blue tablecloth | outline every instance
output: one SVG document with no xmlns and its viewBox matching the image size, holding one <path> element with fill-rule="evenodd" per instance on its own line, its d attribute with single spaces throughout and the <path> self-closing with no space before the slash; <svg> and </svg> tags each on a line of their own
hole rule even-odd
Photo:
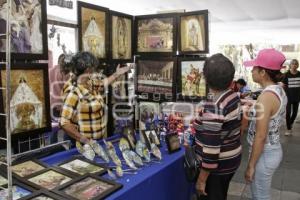
<svg viewBox="0 0 300 200">
<path fill-rule="evenodd" d="M 141 200 L 139 199 L 148 200 L 189 200 L 191 195 L 192 185 L 186 181 L 184 174 L 183 167 L 183 156 L 184 152 L 183 148 L 179 151 L 169 155 L 165 145 L 162 146 L 161 149 L 163 159 L 160 163 L 154 162 L 148 164 L 137 171 L 137 174 L 126 174 L 121 178 L 116 181 L 123 184 L 123 188 L 122 188 L 109 196 L 105 199 L 112 200 Z M 50 165 L 54 165 L 59 163 L 69 158 L 74 155 L 78 155 L 77 149 L 73 149 L 68 151 L 57 153 L 47 157 L 40 159 L 44 162 Z M 108 175 L 104 175 L 103 178 L 108 177 Z"/>
</svg>

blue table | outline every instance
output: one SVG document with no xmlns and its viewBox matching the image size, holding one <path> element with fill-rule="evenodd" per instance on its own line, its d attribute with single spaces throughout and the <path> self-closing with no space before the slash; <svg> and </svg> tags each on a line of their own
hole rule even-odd
<svg viewBox="0 0 300 200">
<path fill-rule="evenodd" d="M 121 178 L 116 181 L 123 184 L 123 188 L 117 191 L 105 199 L 112 200 L 141 200 L 139 199 L 148 200 L 189 200 L 191 195 L 190 194 L 192 190 L 192 184 L 188 183 L 185 178 L 183 167 L 183 156 L 184 152 L 183 148 L 179 151 L 172 154 L 168 154 L 167 150 L 165 144 L 161 149 L 163 160 L 159 163 L 153 162 L 143 167 L 137 171 L 137 174 L 126 174 Z M 78 155 L 77 149 L 73 149 L 68 151 L 57 153 L 47 157 L 40 159 L 44 162 L 50 165 L 54 165 L 59 163 L 69 158 L 74 155 Z M 104 175 L 104 177 L 108 177 L 108 175 Z"/>
</svg>

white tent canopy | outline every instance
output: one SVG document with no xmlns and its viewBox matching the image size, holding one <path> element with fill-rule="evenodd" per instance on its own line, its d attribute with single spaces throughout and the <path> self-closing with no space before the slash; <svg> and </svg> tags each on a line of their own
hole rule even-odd
<svg viewBox="0 0 300 200">
<path fill-rule="evenodd" d="M 116 0 L 82 0 L 82 1 L 108 8 L 117 11 L 133 15 L 138 15 L 153 14 L 162 11 L 172 11 L 176 10 L 180 11 L 184 10 L 189 11 L 208 9 L 210 13 L 210 41 L 219 44 L 243 44 L 251 42 L 289 43 L 299 43 L 300 23 L 300 14 L 299 10 L 300 4 L 300 0 L 189 0 L 185 1 L 181 0 L 171 0 L 173 1 L 161 0 L 137 0 L 124 1 Z M 77 8 L 76 0 L 73 0 L 75 9 L 72 10 L 64 9 L 54 6 L 48 7 L 48 18 L 53 19 L 57 19 L 67 21 L 73 23 L 77 23 Z"/>
</svg>

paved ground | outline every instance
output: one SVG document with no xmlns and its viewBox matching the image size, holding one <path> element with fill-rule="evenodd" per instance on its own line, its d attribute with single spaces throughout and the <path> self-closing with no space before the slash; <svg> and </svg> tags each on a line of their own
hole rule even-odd
<svg viewBox="0 0 300 200">
<path fill-rule="evenodd" d="M 272 184 L 272 200 L 300 200 L 300 136 L 300 117 L 299 115 L 294 125 L 293 135 L 288 137 L 282 134 L 281 138 L 281 142 L 283 147 L 283 153 L 284 153 L 282 162 L 280 166 L 275 173 L 273 177 Z M 243 149 L 243 158 L 242 163 L 239 169 L 233 178 L 229 190 L 228 200 L 246 200 L 251 199 L 251 195 L 250 191 L 249 186 L 245 184 L 244 175 L 247 163 L 248 153 L 248 147 L 246 141 L 245 141 Z M 281 131 L 284 133 L 285 129 Z"/>
</svg>

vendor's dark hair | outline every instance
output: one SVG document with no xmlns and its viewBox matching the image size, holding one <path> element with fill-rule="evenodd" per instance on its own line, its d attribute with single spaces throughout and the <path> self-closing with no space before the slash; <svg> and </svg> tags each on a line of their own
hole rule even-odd
<svg viewBox="0 0 300 200">
<path fill-rule="evenodd" d="M 246 86 L 247 84 L 247 83 L 244 79 L 240 78 L 242 79 L 239 79 L 235 82 L 238 83 L 243 86 Z"/>
<path fill-rule="evenodd" d="M 92 70 L 95 70 L 98 66 L 99 63 L 98 60 L 92 53 L 88 52 L 79 52 L 75 54 L 70 61 L 71 62 L 65 62 L 63 68 L 63 70 L 70 70 L 68 71 L 72 72 L 73 76 L 72 75 L 73 82 L 75 82 L 77 81 L 77 77 L 84 73 L 88 68 L 92 68 Z"/>
<path fill-rule="evenodd" d="M 211 57 L 207 58 L 204 64 L 203 72 L 206 82 L 207 83 L 209 88 L 220 91 L 227 89 L 231 84 L 233 80 L 234 76 L 235 70 L 233 63 L 226 57 L 222 54 L 218 53 L 211 56 Z"/>
<path fill-rule="evenodd" d="M 281 70 L 274 70 L 268 69 L 258 66 L 258 68 L 261 72 L 261 70 L 265 70 L 265 71 L 273 82 L 276 83 L 281 82 L 283 80 L 284 76 L 284 74 L 279 71 Z"/>
</svg>

